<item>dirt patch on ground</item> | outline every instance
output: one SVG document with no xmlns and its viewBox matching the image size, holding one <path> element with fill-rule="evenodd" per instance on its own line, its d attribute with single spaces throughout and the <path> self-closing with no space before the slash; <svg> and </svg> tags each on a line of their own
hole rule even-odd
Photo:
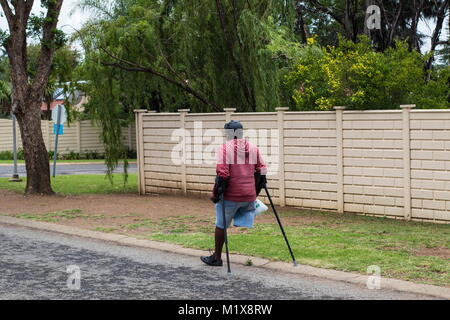
<svg viewBox="0 0 450 320">
<path fill-rule="evenodd" d="M 131 214 L 144 215 L 150 218 L 156 218 L 181 215 L 190 215 L 201 216 L 211 212 L 211 206 L 206 198 L 183 197 L 166 195 L 152 195 L 140 196 L 135 194 L 75 195 L 64 195 L 42 196 L 37 195 L 25 196 L 15 192 L 10 191 L 0 190 L 0 213 L 5 214 L 28 213 L 44 213 L 78 208 L 87 214 L 122 215 Z"/>
<path fill-rule="evenodd" d="M 154 232 L 209 232 L 213 232 L 214 219 L 214 206 L 207 197 L 170 195 L 150 195 L 140 196 L 136 194 L 105 194 L 81 195 L 25 196 L 16 192 L 0 190 L 0 214 L 50 222 L 107 232 L 123 233 L 144 236 Z M 303 215 L 291 208 L 281 210 L 283 226 L 319 223 L 323 223 L 326 217 L 316 216 L 309 214 Z M 277 223 L 273 213 L 268 212 L 256 217 L 256 223 Z"/>
<path fill-rule="evenodd" d="M 439 247 L 435 248 L 427 248 L 423 247 L 421 248 L 413 251 L 413 254 L 419 256 L 432 256 L 446 259 L 450 259 L 450 248 Z"/>
<path fill-rule="evenodd" d="M 61 224 L 105 231 L 114 231 L 128 225 L 130 232 L 139 228 L 139 224 L 145 225 L 154 220 L 158 220 L 170 217 L 189 217 L 193 219 L 211 216 L 211 206 L 207 199 L 203 199 L 191 197 L 184 197 L 165 195 L 151 195 L 141 196 L 134 194 L 77 195 L 64 195 L 42 196 L 36 195 L 26 196 L 10 191 L 0 190 L 0 214 L 15 216 L 51 222 L 56 222 Z"/>
</svg>

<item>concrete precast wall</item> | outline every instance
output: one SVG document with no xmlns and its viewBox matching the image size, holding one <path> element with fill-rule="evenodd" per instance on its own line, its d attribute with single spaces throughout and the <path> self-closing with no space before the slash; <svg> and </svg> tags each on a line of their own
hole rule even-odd
<svg viewBox="0 0 450 320">
<path fill-rule="evenodd" d="M 158 113 L 136 110 L 136 122 L 140 193 L 172 193 L 205 195 L 211 192 L 215 175 L 215 149 L 224 142 L 223 124 L 231 119 L 241 121 L 244 126 L 244 136 L 259 146 L 269 167 L 269 189 L 276 204 L 313 209 L 330 210 L 388 217 L 401 219 L 450 223 L 450 110 L 414 110 L 412 105 L 407 105 L 398 110 L 347 111 L 342 107 L 336 107 L 334 111 L 322 112 L 291 112 L 284 108 L 278 108 L 276 112 L 252 113 L 236 113 L 232 108 L 223 113 L 212 113 L 196 114 L 183 109 L 176 113 Z"/>
<path fill-rule="evenodd" d="M 58 153 L 66 154 L 72 151 L 80 153 L 93 152 L 104 153 L 104 146 L 101 139 L 101 129 L 93 124 L 91 120 L 75 121 L 69 125 L 64 124 L 64 134 L 59 136 L 58 143 Z M 7 119 L 0 119 L 0 151 L 12 151 L 13 146 L 12 121 Z M 42 133 L 47 150 L 54 150 L 55 136 L 53 132 L 53 122 L 44 120 L 41 123 Z M 136 150 L 136 134 L 135 125 L 133 124 L 128 127 L 122 128 L 122 141 L 125 146 L 132 150 Z M 22 149 L 22 143 L 19 128 L 17 124 L 17 147 Z"/>
</svg>

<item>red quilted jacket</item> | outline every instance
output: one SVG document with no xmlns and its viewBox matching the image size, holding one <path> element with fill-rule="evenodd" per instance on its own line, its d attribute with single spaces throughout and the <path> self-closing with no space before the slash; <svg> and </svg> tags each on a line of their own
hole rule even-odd
<svg viewBox="0 0 450 320">
<path fill-rule="evenodd" d="M 254 173 L 258 172 L 262 174 L 267 174 L 267 168 L 257 147 L 244 139 L 232 139 L 217 149 L 217 157 L 216 174 L 227 180 L 227 187 L 225 193 L 225 200 L 240 202 L 248 202 L 256 200 L 255 180 Z"/>
</svg>

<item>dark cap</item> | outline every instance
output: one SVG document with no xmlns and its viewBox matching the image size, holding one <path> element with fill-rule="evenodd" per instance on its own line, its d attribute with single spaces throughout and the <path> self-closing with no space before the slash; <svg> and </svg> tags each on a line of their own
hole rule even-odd
<svg viewBox="0 0 450 320">
<path fill-rule="evenodd" d="M 242 124 L 238 121 L 231 120 L 231 121 L 225 124 L 224 129 L 231 129 L 235 130 L 240 129 L 242 130 L 243 128 Z"/>
</svg>

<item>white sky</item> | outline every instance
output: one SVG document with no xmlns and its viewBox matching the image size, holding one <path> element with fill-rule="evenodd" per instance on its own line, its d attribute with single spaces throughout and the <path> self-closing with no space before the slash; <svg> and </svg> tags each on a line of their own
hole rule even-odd
<svg viewBox="0 0 450 320">
<path fill-rule="evenodd" d="M 89 17 L 89 13 L 76 8 L 78 0 L 64 0 L 62 8 L 58 26 L 63 29 L 66 33 L 73 33 L 73 28 L 77 29 L 77 30 L 81 28 L 82 24 L 87 21 Z"/>
<path fill-rule="evenodd" d="M 88 20 L 90 14 L 88 12 L 84 12 L 79 9 L 76 9 L 79 0 L 64 0 L 59 20 L 58 27 L 60 28 L 65 32 L 70 34 L 74 32 L 74 29 L 79 29 L 84 22 Z M 434 26 L 434 22 L 431 21 L 427 22 L 421 21 L 419 24 L 419 30 L 424 34 L 428 35 L 426 42 L 422 50 L 423 53 L 428 51 L 430 47 L 430 38 L 432 34 Z M 45 10 L 40 7 L 40 0 L 35 0 L 32 12 L 37 15 L 41 10 Z M 7 25 L 5 17 L 0 17 L 0 29 L 7 30 Z M 443 30 L 441 37 L 442 39 L 446 39 L 446 30 Z M 443 25 L 447 26 L 448 22 Z"/>
<path fill-rule="evenodd" d="M 89 17 L 89 13 L 85 13 L 79 9 L 75 10 L 71 16 L 72 11 L 77 7 L 78 0 L 64 0 L 63 3 L 59 20 L 58 27 L 62 29 L 65 33 L 73 33 L 73 28 L 78 29 L 81 27 L 82 23 L 86 21 Z M 45 11 L 46 10 L 39 5 L 41 4 L 40 0 L 35 0 L 33 6 L 32 13 L 37 14 L 41 11 Z M 8 28 L 6 18 L 2 17 L 0 19 L 0 28 L 4 30 Z M 1 9 L 0 10 L 3 13 Z"/>
<path fill-rule="evenodd" d="M 425 40 L 424 38 L 425 43 L 423 47 L 422 48 L 422 52 L 428 52 L 430 48 L 431 44 L 431 37 L 435 27 L 435 21 L 420 21 L 418 28 L 420 29 L 418 30 L 427 36 L 428 36 Z M 446 26 L 448 26 L 448 16 L 447 18 L 444 22 L 443 27 L 441 33 L 440 39 L 444 40 L 448 38 Z"/>
</svg>

